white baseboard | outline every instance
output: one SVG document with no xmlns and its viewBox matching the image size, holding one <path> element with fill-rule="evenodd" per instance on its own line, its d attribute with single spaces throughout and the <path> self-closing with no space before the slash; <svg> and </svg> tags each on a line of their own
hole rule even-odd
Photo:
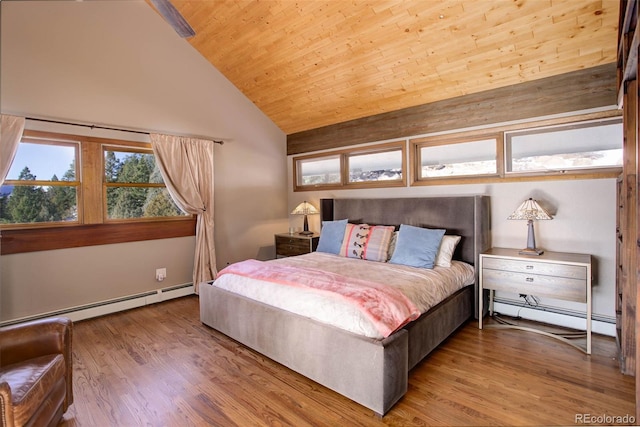
<svg viewBox="0 0 640 427">
<path fill-rule="evenodd" d="M 582 330 L 586 329 L 586 315 L 582 312 L 582 317 L 565 314 L 542 309 L 537 309 L 525 306 L 496 301 L 494 303 L 494 311 L 510 316 L 519 316 L 524 319 L 546 323 L 558 326 Z M 615 337 L 616 331 L 615 318 L 612 318 L 613 322 L 596 319 L 592 318 L 592 332 L 603 335 Z"/>
<path fill-rule="evenodd" d="M 74 322 L 127 310 L 189 295 L 195 294 L 194 285 L 190 283 L 157 290 L 110 300 L 103 301 L 96 303 L 73 307 L 41 314 L 3 322 L 0 322 L 0 326 L 4 326 L 42 318 L 58 316 L 64 316 L 69 318 Z"/>
</svg>

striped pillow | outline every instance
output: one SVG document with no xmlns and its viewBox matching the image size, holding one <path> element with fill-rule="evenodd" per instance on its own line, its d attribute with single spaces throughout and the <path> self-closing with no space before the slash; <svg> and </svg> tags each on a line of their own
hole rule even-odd
<svg viewBox="0 0 640 427">
<path fill-rule="evenodd" d="M 389 245 L 394 231 L 394 226 L 372 226 L 365 224 L 347 224 L 340 252 L 341 256 L 381 262 L 386 262 L 388 258 Z"/>
</svg>

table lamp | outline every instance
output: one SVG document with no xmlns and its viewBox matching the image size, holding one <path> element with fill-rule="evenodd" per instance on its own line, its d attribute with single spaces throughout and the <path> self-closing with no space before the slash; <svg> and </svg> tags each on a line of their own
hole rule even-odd
<svg viewBox="0 0 640 427">
<path fill-rule="evenodd" d="M 507 219 L 512 220 L 527 220 L 528 231 L 527 246 L 526 248 L 519 251 L 519 254 L 524 255 L 530 255 L 537 256 L 544 253 L 543 249 L 536 248 L 535 235 L 533 223 L 533 220 L 551 220 L 552 218 L 550 214 L 540 206 L 536 200 L 530 198 L 522 203 Z"/>
<path fill-rule="evenodd" d="M 311 204 L 305 201 L 297 206 L 291 213 L 293 215 L 304 215 L 304 220 L 303 231 L 298 234 L 309 235 L 313 234 L 313 232 L 309 231 L 307 215 L 315 214 L 319 214 L 319 211 Z"/>
</svg>

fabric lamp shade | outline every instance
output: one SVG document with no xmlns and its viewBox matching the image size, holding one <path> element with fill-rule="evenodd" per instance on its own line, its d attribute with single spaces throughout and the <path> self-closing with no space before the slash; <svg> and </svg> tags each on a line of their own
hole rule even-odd
<svg viewBox="0 0 640 427">
<path fill-rule="evenodd" d="M 293 215 L 304 215 L 304 220 L 303 231 L 299 234 L 308 235 L 313 234 L 313 232 L 309 231 L 307 215 L 319 214 L 319 211 L 311 204 L 305 201 L 297 206 L 291 213 Z"/>
<path fill-rule="evenodd" d="M 533 220 L 550 220 L 554 218 L 543 208 L 539 204 L 536 200 L 529 198 L 522 203 L 507 219 L 512 220 L 526 220 L 528 229 L 527 247 L 518 252 L 523 255 L 532 255 L 536 256 L 544 253 L 544 251 L 536 247 L 535 234 L 533 224 Z"/>
</svg>

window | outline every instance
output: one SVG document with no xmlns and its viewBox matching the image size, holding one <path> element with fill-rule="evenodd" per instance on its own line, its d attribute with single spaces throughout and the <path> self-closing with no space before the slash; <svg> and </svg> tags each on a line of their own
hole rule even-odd
<svg viewBox="0 0 640 427">
<path fill-rule="evenodd" d="M 155 162 L 153 153 L 148 143 L 58 134 L 25 130 L 6 180 L 0 189 L 0 227 L 3 237 L 1 253 L 6 254 L 155 239 L 189 236 L 195 235 L 195 218 L 180 211 L 170 197 Z"/>
<path fill-rule="evenodd" d="M 78 160 L 78 143 L 30 138 L 23 138 L 18 147 L 17 152 L 6 179 L 0 190 L 0 224 L 79 223 L 78 201 L 79 175 L 77 170 Z"/>
<path fill-rule="evenodd" d="M 532 122 L 506 124 L 489 128 L 418 137 L 411 139 L 293 157 L 294 191 L 358 188 L 371 188 L 407 186 L 406 150 L 408 145 L 411 168 L 412 186 L 550 180 L 579 178 L 584 179 L 615 178 L 622 170 L 622 119 L 617 109 L 578 115 L 550 118 Z"/>
<path fill-rule="evenodd" d="M 332 155 L 332 156 L 312 158 L 304 158 L 297 160 L 297 174 L 296 181 L 299 186 L 316 186 L 341 184 L 341 159 L 339 155 Z"/>
<path fill-rule="evenodd" d="M 166 189 L 160 172 L 156 164 L 154 154 L 149 150 L 137 150 L 120 147 L 104 146 L 104 173 L 106 220 L 124 220 L 182 216 L 187 215 L 174 203 Z"/>
<path fill-rule="evenodd" d="M 402 181 L 403 177 L 403 168 L 404 150 L 393 148 L 392 149 L 383 151 L 376 151 L 372 153 L 364 153 L 348 154 L 346 157 L 348 165 L 348 183 L 387 181 Z"/>
<path fill-rule="evenodd" d="M 620 173 L 622 162 L 622 119 L 616 111 L 603 112 L 544 120 L 534 123 L 515 124 L 476 131 L 466 131 L 455 134 L 438 135 L 411 140 L 412 185 L 429 185 L 500 182 L 530 180 L 567 179 L 578 176 L 582 178 L 613 178 Z"/>
<path fill-rule="evenodd" d="M 406 181 L 405 141 L 399 141 L 390 143 L 380 144 L 348 150 L 298 157 L 293 159 L 295 191 L 336 188 L 358 188 L 404 186 Z"/>
<path fill-rule="evenodd" d="M 507 173 L 562 171 L 608 167 L 621 167 L 623 158 L 622 145 L 623 139 L 621 118 L 592 121 L 511 132 L 505 134 L 506 169 Z"/>
<path fill-rule="evenodd" d="M 498 173 L 497 164 L 497 148 L 499 136 L 493 136 L 471 139 L 455 140 L 451 141 L 435 139 L 430 139 L 423 142 L 417 142 L 416 148 L 418 171 L 417 180 L 436 178 L 448 178 L 478 175 L 494 175 Z"/>
</svg>

